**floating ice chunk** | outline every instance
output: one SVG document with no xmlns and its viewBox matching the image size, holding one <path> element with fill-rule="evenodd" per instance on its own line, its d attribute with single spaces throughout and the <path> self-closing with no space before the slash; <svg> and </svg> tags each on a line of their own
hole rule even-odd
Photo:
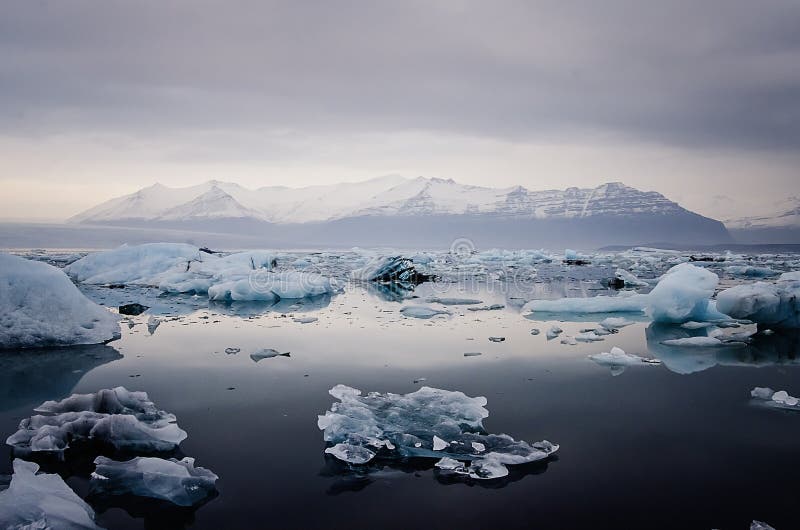
<svg viewBox="0 0 800 530">
<path fill-rule="evenodd" d="M 714 324 L 710 322 L 702 322 L 690 321 L 682 324 L 681 323 L 681 327 L 692 330 L 699 329 L 707 328 L 713 326 Z"/>
<path fill-rule="evenodd" d="M 314 317 L 309 316 L 305 317 L 301 317 L 293 318 L 293 321 L 297 323 L 305 324 L 312 323 L 318 321 L 318 317 Z"/>
<path fill-rule="evenodd" d="M 767 387 L 756 387 L 751 391 L 751 395 L 758 404 L 772 408 L 777 408 L 789 410 L 800 410 L 800 399 L 790 395 L 785 390 L 777 391 Z"/>
<path fill-rule="evenodd" d="M 572 336 L 566 336 L 561 339 L 560 343 L 566 345 L 577 345 L 577 340 Z"/>
<path fill-rule="evenodd" d="M 725 268 L 725 272 L 733 276 L 756 278 L 765 278 L 779 275 L 780 272 L 768 267 L 761 267 L 749 265 L 743 265 L 739 266 L 729 266 Z"/>
<path fill-rule="evenodd" d="M 14 459 L 13 464 L 14 474 L 8 489 L 0 492 L 0 522 L 6 529 L 28 529 L 32 530 L 59 529 L 94 529 L 99 528 L 94 521 L 95 514 L 91 507 L 73 492 L 58 474 L 36 474 L 39 469 L 39 464 L 18 459 Z"/>
<path fill-rule="evenodd" d="M 276 350 L 269 348 L 264 348 L 256 351 L 250 354 L 250 357 L 253 361 L 258 362 L 261 360 L 275 357 L 279 356 L 290 357 L 290 352 L 281 353 Z"/>
<path fill-rule="evenodd" d="M 325 415 L 318 417 L 318 426 L 323 432 L 323 438 L 330 445 L 325 452 L 352 464 L 366 463 L 376 456 L 397 459 L 413 457 L 452 459 L 439 461 L 439 469 L 459 467 L 473 478 L 495 478 L 507 474 L 506 465 L 519 464 L 544 459 L 557 450 L 558 446 L 545 441 L 534 444 L 515 440 L 507 435 L 485 434 L 481 421 L 488 416 L 485 397 L 468 397 L 462 393 L 425 387 L 405 395 L 372 393 L 362 396 L 359 390 L 338 384 L 329 393 L 338 400 Z M 450 461 L 473 461 L 470 466 L 457 466 Z"/>
<path fill-rule="evenodd" d="M 775 528 L 764 522 L 753 520 L 750 526 L 750 530 L 776 530 Z"/>
<path fill-rule="evenodd" d="M 785 281 L 800 281 L 800 271 L 794 271 L 790 272 L 782 273 L 778 281 L 782 282 Z"/>
<path fill-rule="evenodd" d="M 480 352 L 467 352 L 462 355 L 465 357 L 481 356 L 483 354 Z"/>
<path fill-rule="evenodd" d="M 151 243 L 140 245 L 124 245 L 116 249 L 92 253 L 65 267 L 64 271 L 71 277 L 81 283 L 105 285 L 106 284 L 144 285 L 158 286 L 154 281 L 157 276 L 172 270 L 187 270 L 190 262 L 216 258 L 200 252 L 198 248 L 191 245 L 170 243 Z"/>
<path fill-rule="evenodd" d="M 634 323 L 634 322 L 624 318 L 625 317 L 608 317 L 599 322 L 600 326 L 606 329 L 619 329 L 625 327 Z"/>
<path fill-rule="evenodd" d="M 650 284 L 648 282 L 641 280 L 634 274 L 622 268 L 616 270 L 615 274 L 615 278 L 622 281 L 626 287 L 632 287 L 647 286 Z"/>
<path fill-rule="evenodd" d="M 553 325 L 547 330 L 546 335 L 547 340 L 551 340 L 559 336 L 563 331 L 559 326 Z"/>
<path fill-rule="evenodd" d="M 487 311 L 500 310 L 505 308 L 505 304 L 490 304 L 492 305 L 477 307 L 472 307 L 466 308 L 470 311 Z"/>
<path fill-rule="evenodd" d="M 149 334 L 153 334 L 163 321 L 156 316 L 149 316 L 147 323 L 147 327 Z"/>
<path fill-rule="evenodd" d="M 101 456 L 95 459 L 96 467 L 90 485 L 92 495 L 131 495 L 165 500 L 179 506 L 193 506 L 201 503 L 216 492 L 215 482 L 219 477 L 205 468 L 194 466 L 194 459 L 187 457 L 180 460 L 149 457 L 137 457 L 128 461 L 117 461 Z"/>
<path fill-rule="evenodd" d="M 710 313 L 709 306 L 709 300 L 713 295 L 719 280 L 717 275 L 705 269 L 686 263 L 682 263 L 671 268 L 659 281 L 652 291 L 647 295 L 647 313 L 655 322 L 680 323 L 692 320 L 707 320 Z"/>
<path fill-rule="evenodd" d="M 402 308 L 400 311 L 404 316 L 409 317 L 423 319 L 428 319 L 438 315 L 451 315 L 449 311 L 438 309 L 432 307 L 419 305 L 410 305 Z"/>
<path fill-rule="evenodd" d="M 506 341 L 505 337 L 497 336 L 492 336 L 488 338 L 489 341 L 497 343 Z"/>
<path fill-rule="evenodd" d="M 235 301 L 275 301 L 281 299 L 298 299 L 326 294 L 331 294 L 342 290 L 335 280 L 312 273 L 289 271 L 280 272 L 258 271 L 247 277 L 237 280 L 224 282 L 214 285 L 208 289 L 208 295 L 210 300 Z"/>
<path fill-rule="evenodd" d="M 592 342 L 603 341 L 604 339 L 603 337 L 598 335 L 593 331 L 588 331 L 575 335 L 574 339 L 579 342 Z"/>
<path fill-rule="evenodd" d="M 427 303 L 438 303 L 444 305 L 475 305 L 480 304 L 483 302 L 477 299 L 461 298 L 449 298 L 431 297 L 427 299 Z"/>
<path fill-rule="evenodd" d="M 157 409 L 144 392 L 131 392 L 123 387 L 101 390 L 94 394 L 75 394 L 59 402 L 47 401 L 34 410 L 50 415 L 36 415 L 22 420 L 18 431 L 7 439 L 6 443 L 21 452 L 47 452 L 62 453 L 74 440 L 89 440 L 110 445 L 118 449 L 145 452 L 156 452 L 174 450 L 188 435 L 179 428 L 174 415 Z"/>
<path fill-rule="evenodd" d="M 643 312 L 647 304 L 648 295 L 629 292 L 622 292 L 617 296 L 599 296 L 584 298 L 564 298 L 553 300 L 532 300 L 523 305 L 522 311 L 553 313 L 605 313 L 628 312 Z"/>
<path fill-rule="evenodd" d="M 106 343 L 120 337 L 119 316 L 96 304 L 83 295 L 62 271 L 48 264 L 0 253 L 0 349 Z"/>
<path fill-rule="evenodd" d="M 530 334 L 534 336 L 536 336 L 540 334 L 540 330 L 538 328 L 534 328 L 530 330 Z"/>
<path fill-rule="evenodd" d="M 436 462 L 435 467 L 445 470 L 450 471 L 457 471 L 467 474 L 466 466 L 461 462 L 452 458 L 445 457 Z"/>
<path fill-rule="evenodd" d="M 760 282 L 738 285 L 723 291 L 717 295 L 717 310 L 736 319 L 747 319 L 759 324 L 772 326 L 780 328 L 795 328 L 800 327 L 800 282 L 792 281 L 780 281 L 776 284 Z"/>
<path fill-rule="evenodd" d="M 628 366 L 649 365 L 658 365 L 662 363 L 656 359 L 650 359 L 627 353 L 619 347 L 612 347 L 611 352 L 604 352 L 599 354 L 589 355 L 589 359 L 600 365 L 610 367 L 613 376 L 621 374 Z"/>
<path fill-rule="evenodd" d="M 381 256 L 372 259 L 367 265 L 362 268 L 356 269 L 351 272 L 351 277 L 355 280 L 381 282 L 398 282 L 414 284 L 422 283 L 433 280 L 432 276 L 417 271 L 413 262 L 409 259 L 398 256 L 389 257 L 385 256 Z"/>
<path fill-rule="evenodd" d="M 445 449 L 449 444 L 437 436 L 435 434 L 433 437 L 433 450 L 435 451 L 439 451 Z"/>
</svg>

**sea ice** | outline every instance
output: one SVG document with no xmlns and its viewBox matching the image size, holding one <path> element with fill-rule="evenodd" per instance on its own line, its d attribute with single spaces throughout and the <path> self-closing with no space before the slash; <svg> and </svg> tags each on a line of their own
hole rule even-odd
<svg viewBox="0 0 800 530">
<path fill-rule="evenodd" d="M 99 528 L 94 521 L 95 514 L 91 507 L 73 492 L 58 474 L 36 474 L 39 469 L 39 464 L 18 459 L 14 459 L 13 464 L 14 475 L 8 488 L 0 493 L 0 523 L 6 529 L 33 530 L 60 529 L 94 529 Z"/>
<path fill-rule="evenodd" d="M 589 355 L 589 359 L 600 365 L 605 366 L 610 368 L 612 375 L 616 376 L 621 374 L 628 366 L 649 365 L 658 365 L 662 363 L 659 360 L 646 358 L 627 353 L 619 347 L 612 347 L 611 352 L 604 352 L 599 354 Z"/>
<path fill-rule="evenodd" d="M 760 282 L 738 285 L 721 292 L 717 296 L 717 307 L 719 311 L 737 319 L 746 319 L 760 324 L 778 328 L 800 328 L 800 281 L 786 280 L 782 279 L 776 283 Z"/>
<path fill-rule="evenodd" d="M 74 345 L 103 343 L 120 338 L 119 316 L 96 304 L 83 295 L 62 271 L 50 265 L 0 253 L 0 349 Z"/>
<path fill-rule="evenodd" d="M 485 407 L 487 400 L 483 397 L 469 397 L 462 393 L 426 387 L 405 395 L 373 392 L 363 396 L 360 390 L 337 384 L 329 393 L 338 400 L 324 415 L 318 417 L 318 426 L 323 432 L 323 438 L 330 445 L 325 452 L 353 465 L 365 464 L 374 458 L 397 459 L 413 457 L 432 458 L 471 462 L 469 466 L 461 464 L 463 473 L 477 479 L 490 479 L 505 476 L 508 472 L 506 465 L 520 464 L 544 459 L 557 450 L 558 446 L 546 441 L 531 444 L 516 440 L 505 434 L 498 435 L 486 434 L 481 421 L 490 414 Z"/>
<path fill-rule="evenodd" d="M 165 500 L 179 506 L 192 506 L 201 503 L 216 492 L 215 482 L 219 477 L 203 467 L 195 467 L 193 458 L 186 457 L 181 460 L 150 457 L 137 457 L 127 461 L 117 461 L 101 456 L 95 459 L 96 468 L 92 476 L 90 486 L 92 495 L 131 495 Z"/>
<path fill-rule="evenodd" d="M 105 389 L 93 394 L 75 394 L 60 401 L 47 401 L 34 410 L 45 414 L 35 415 L 21 421 L 18 431 L 7 439 L 6 443 L 21 452 L 47 452 L 62 453 L 74 440 L 90 440 L 110 445 L 121 450 L 145 452 L 156 452 L 174 450 L 188 435 L 179 428 L 174 415 L 158 409 L 149 399 L 145 392 L 132 392 L 122 387 Z"/>
</svg>

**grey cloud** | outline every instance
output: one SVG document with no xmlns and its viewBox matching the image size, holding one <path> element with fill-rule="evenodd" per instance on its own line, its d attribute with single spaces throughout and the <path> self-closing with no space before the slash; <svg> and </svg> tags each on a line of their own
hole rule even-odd
<svg viewBox="0 0 800 530">
<path fill-rule="evenodd" d="M 0 129 L 6 134 L 51 134 L 79 128 L 88 131 L 124 131 L 138 134 L 193 129 L 279 130 L 360 133 L 421 129 L 507 139 L 531 139 L 600 134 L 684 146 L 793 150 L 800 146 L 800 4 L 791 0 L 726 0 L 651 2 L 617 0 L 602 2 L 373 2 L 31 1 L 6 1 L 0 21 Z"/>
</svg>

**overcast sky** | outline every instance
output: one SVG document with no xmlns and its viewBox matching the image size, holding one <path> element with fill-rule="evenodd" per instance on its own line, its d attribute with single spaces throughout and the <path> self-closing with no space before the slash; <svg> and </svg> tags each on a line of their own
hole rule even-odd
<svg viewBox="0 0 800 530">
<path fill-rule="evenodd" d="M 533 189 L 591 186 L 618 180 L 642 189 L 659 191 L 695 211 L 722 219 L 768 210 L 770 204 L 800 192 L 800 6 L 798 0 L 536 1 L 240 1 L 5 0 L 0 13 L 0 177 L 3 218 L 60 219 L 107 199 L 152 184 L 187 185 L 214 178 L 253 187 L 278 184 L 293 186 L 360 180 L 389 173 L 445 177 L 469 184 L 504 186 L 520 184 Z"/>
</svg>

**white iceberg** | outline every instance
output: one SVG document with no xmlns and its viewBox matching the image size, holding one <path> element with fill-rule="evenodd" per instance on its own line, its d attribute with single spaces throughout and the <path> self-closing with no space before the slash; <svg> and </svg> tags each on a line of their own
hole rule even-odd
<svg viewBox="0 0 800 530">
<path fill-rule="evenodd" d="M 640 279 L 632 273 L 622 268 L 618 268 L 615 273 L 615 278 L 624 282 L 624 286 L 628 287 L 632 287 L 649 286 L 649 283 L 645 281 Z"/>
<path fill-rule="evenodd" d="M 152 279 L 169 271 L 188 270 L 191 262 L 204 260 L 207 255 L 211 260 L 217 256 L 201 253 L 197 247 L 188 244 L 166 243 L 151 243 L 139 245 L 124 245 L 112 250 L 91 253 L 77 261 L 66 266 L 64 270 L 71 278 L 81 283 L 103 285 L 110 284 L 143 285 L 157 286 Z"/>
<path fill-rule="evenodd" d="M 279 272 L 259 271 L 237 280 L 227 281 L 211 286 L 208 290 L 209 299 L 219 301 L 276 301 L 282 299 L 297 299 L 335 293 L 341 289 L 335 280 L 313 273 L 290 271 Z"/>
<path fill-rule="evenodd" d="M 96 468 L 92 475 L 90 486 L 92 495 L 131 495 L 165 500 L 179 506 L 193 506 L 201 503 L 216 493 L 217 475 L 202 467 L 195 467 L 193 458 L 186 457 L 181 460 L 150 457 L 137 457 L 127 461 L 117 461 L 101 456 L 95 459 Z"/>
<path fill-rule="evenodd" d="M 48 529 L 99 529 L 94 520 L 95 516 L 93 509 L 85 502 L 56 474 L 37 474 L 40 465 L 15 458 L 13 462 L 14 473 L 9 487 L 0 493 L 0 523 L 4 528 L 13 529 L 43 530 Z"/>
<path fill-rule="evenodd" d="M 599 325 L 603 328 L 610 330 L 619 329 L 630 325 L 635 322 L 629 320 L 622 317 L 608 317 L 599 322 Z"/>
<path fill-rule="evenodd" d="M 75 394 L 60 401 L 47 401 L 34 410 L 46 414 L 35 415 L 21 421 L 18 431 L 9 437 L 6 443 L 22 453 L 35 452 L 63 453 L 76 440 L 96 442 L 109 445 L 120 450 L 143 452 L 173 451 L 188 435 L 179 428 L 174 415 L 158 409 L 149 399 L 145 392 L 132 392 L 122 387 L 111 389 L 105 389 L 93 394 Z"/>
<path fill-rule="evenodd" d="M 627 367 L 645 365 L 651 366 L 661 364 L 660 360 L 647 358 L 627 353 L 619 347 L 612 347 L 611 351 L 598 354 L 589 355 L 588 358 L 598 364 L 610 368 L 612 375 L 615 376 L 620 375 Z"/>
<path fill-rule="evenodd" d="M 96 304 L 83 295 L 62 271 L 50 265 L 0 253 L 0 348 L 21 348 L 105 343 L 120 337 L 119 316 Z"/>
<path fill-rule="evenodd" d="M 528 302 L 522 307 L 523 311 L 550 313 L 592 313 L 643 312 L 647 305 L 648 295 L 629 292 L 623 292 L 615 296 L 576 297 L 551 300 L 533 300 Z"/>
<path fill-rule="evenodd" d="M 660 279 L 658 283 L 647 296 L 647 314 L 654 322 L 681 323 L 691 320 L 707 320 L 711 317 L 720 317 L 709 303 L 719 281 L 718 276 L 710 271 L 687 263 L 683 263 L 673 267 Z"/>
<path fill-rule="evenodd" d="M 757 282 L 750 284 L 738 285 L 723 291 L 717 295 L 717 307 L 719 311 L 737 319 L 746 319 L 760 324 L 778 328 L 800 328 L 800 281 L 783 280 L 776 283 Z"/>
<path fill-rule="evenodd" d="M 484 397 L 469 397 L 462 393 L 426 387 L 405 395 L 372 392 L 362 397 L 360 390 L 337 384 L 329 393 L 338 400 L 324 415 L 318 417 L 318 426 L 323 432 L 323 438 L 330 445 L 325 451 L 348 464 L 359 465 L 367 463 L 375 458 L 398 459 L 413 457 L 448 459 L 472 463 L 462 466 L 463 473 L 478 479 L 498 478 L 507 475 L 506 465 L 520 464 L 545 459 L 558 449 L 557 445 L 544 441 L 533 444 L 515 440 L 506 434 L 496 435 L 485 433 L 481 421 L 489 415 Z"/>
<path fill-rule="evenodd" d="M 762 267 L 750 265 L 733 265 L 725 268 L 725 272 L 733 276 L 747 277 L 752 278 L 765 278 L 779 275 L 780 272 L 768 267 Z"/>
</svg>

